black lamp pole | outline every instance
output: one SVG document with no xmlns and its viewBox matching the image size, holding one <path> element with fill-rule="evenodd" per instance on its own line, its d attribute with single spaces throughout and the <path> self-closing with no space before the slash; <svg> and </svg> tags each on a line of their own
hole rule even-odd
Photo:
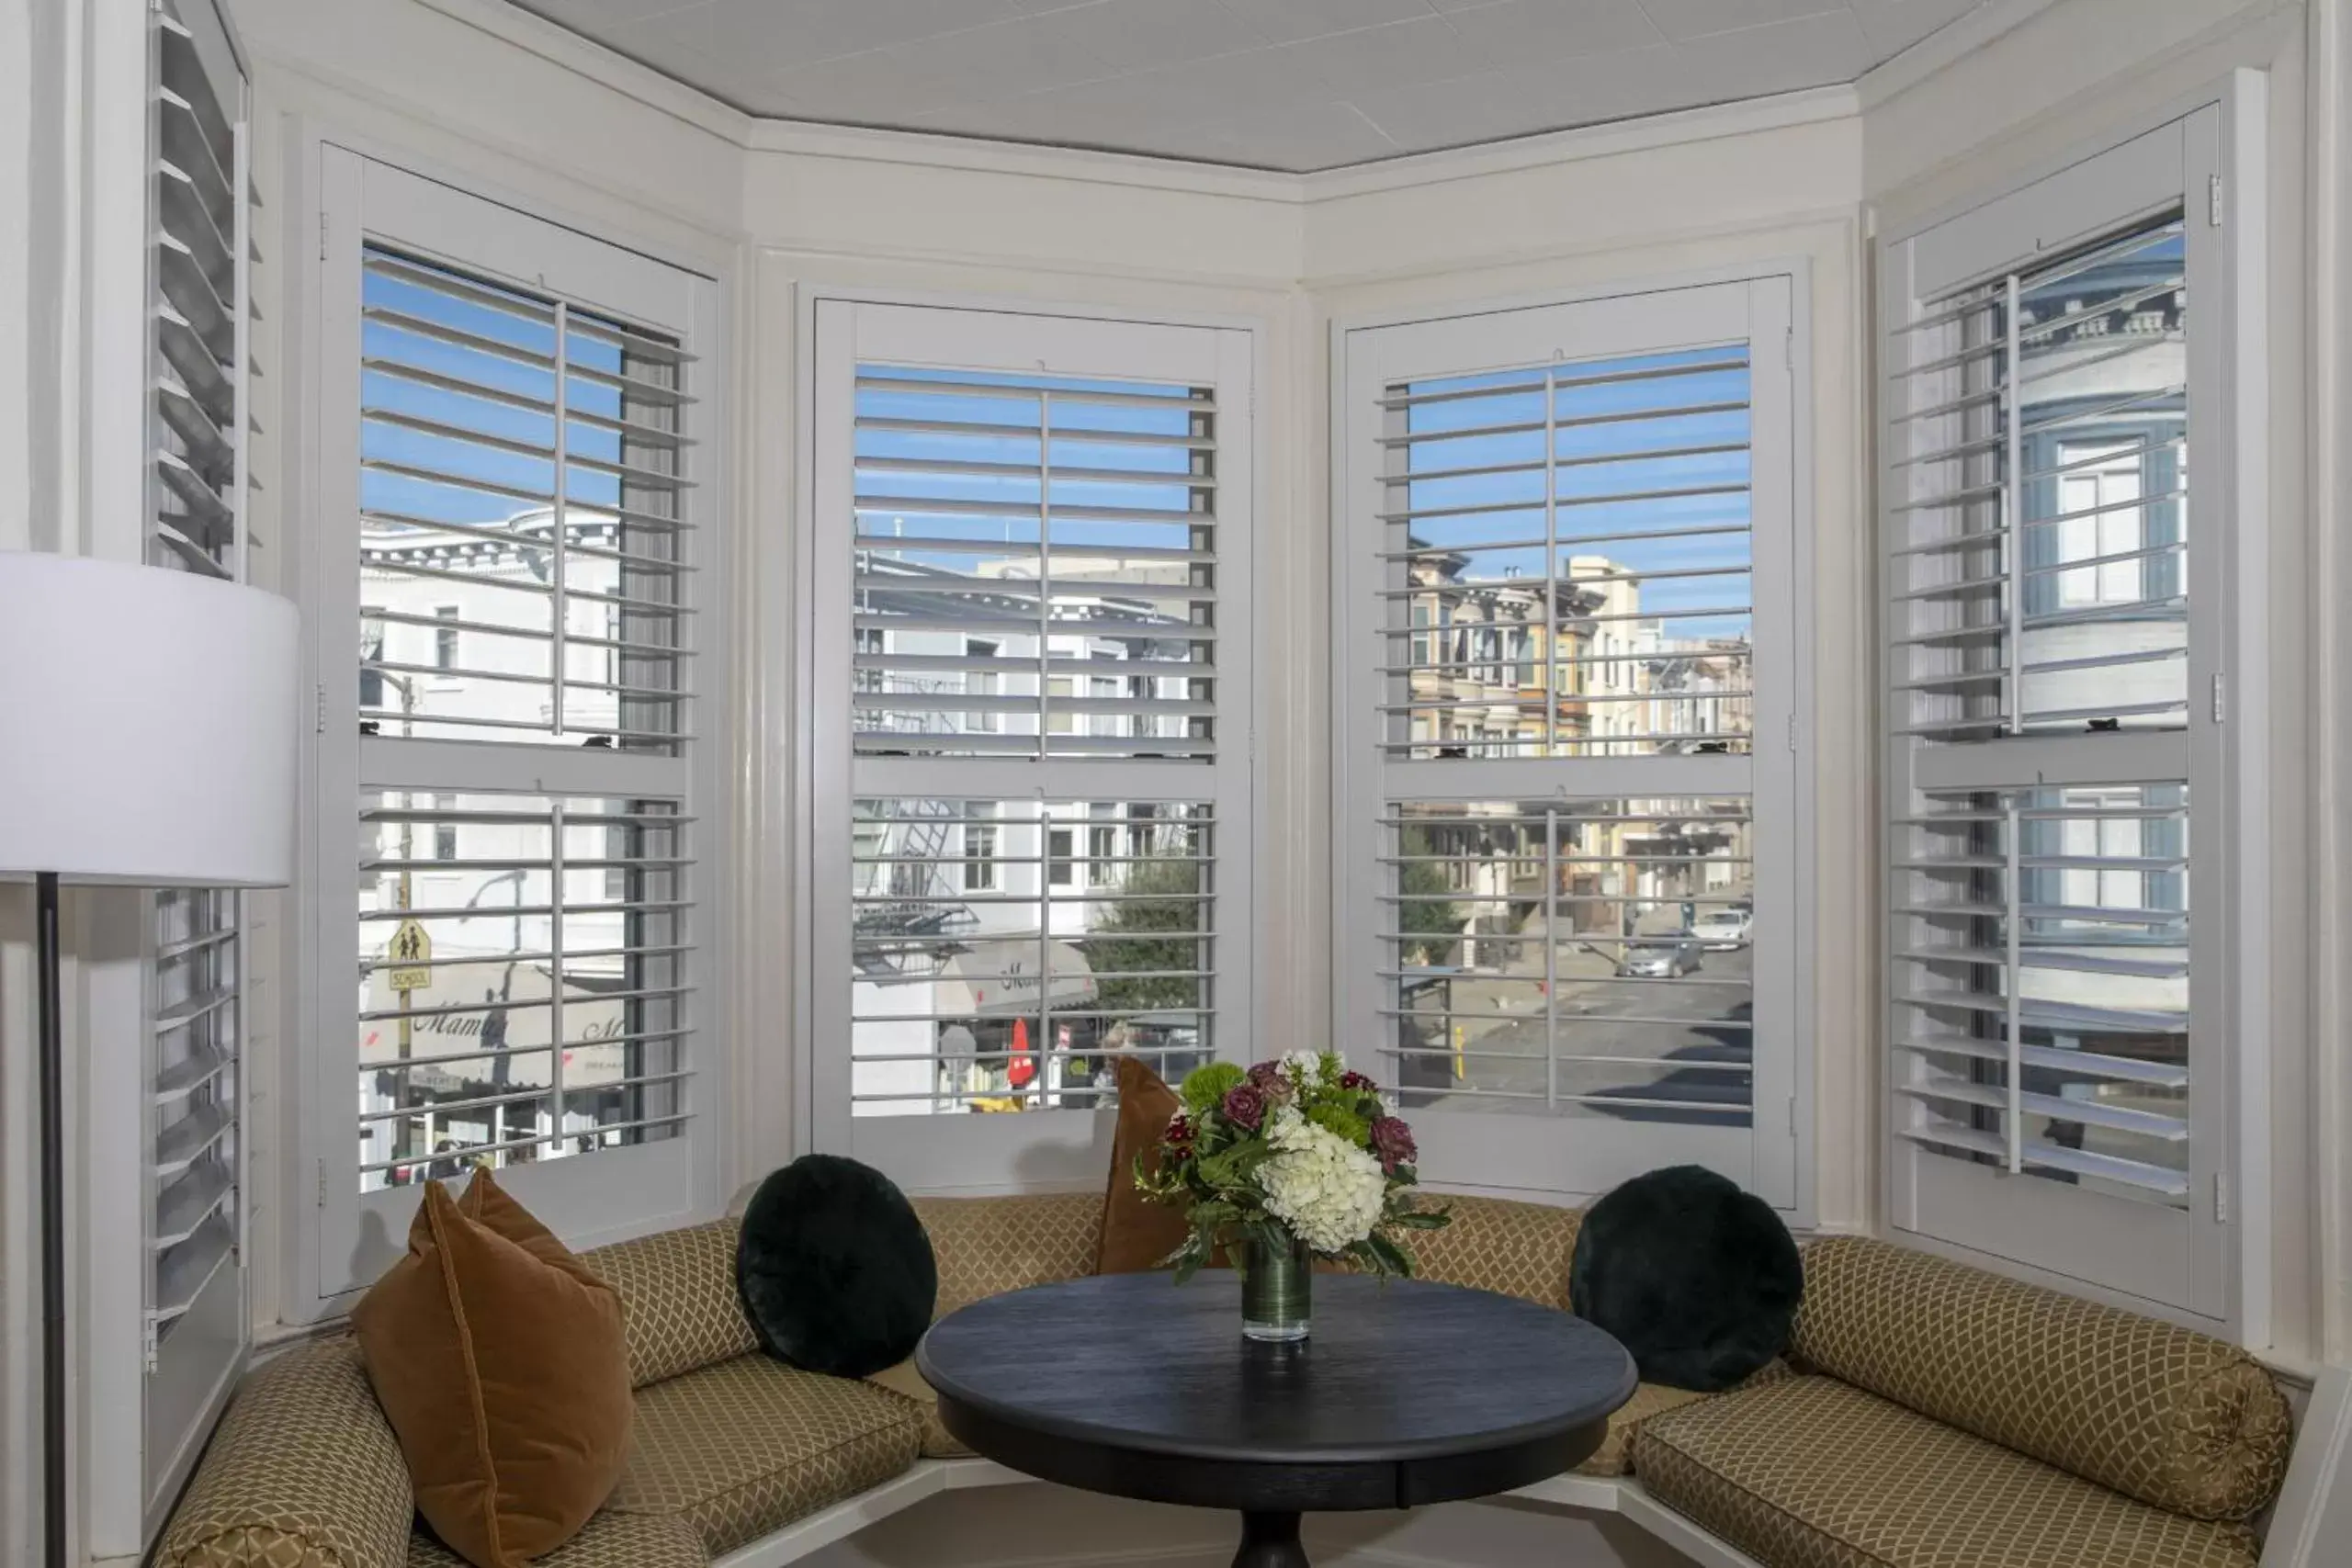
<svg viewBox="0 0 2352 1568">
<path fill-rule="evenodd" d="M 46 871 L 37 874 L 37 932 L 39 976 L 39 1101 L 42 1210 L 41 1251 L 44 1432 L 44 1531 L 48 1568 L 67 1568 L 67 1450 L 65 1330 L 65 1237 L 63 1169 L 63 1066 L 58 875 Z"/>
</svg>

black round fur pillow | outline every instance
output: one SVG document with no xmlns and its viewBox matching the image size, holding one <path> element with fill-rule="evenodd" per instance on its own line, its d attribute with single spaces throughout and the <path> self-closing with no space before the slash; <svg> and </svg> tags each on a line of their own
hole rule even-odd
<svg viewBox="0 0 2352 1568">
<path fill-rule="evenodd" d="M 1644 1381 L 1711 1393 L 1728 1388 L 1762 1368 L 1785 1348 L 1802 1292 L 1802 1264 L 1794 1241 L 1770 1206 L 1723 1177 L 1697 1166 L 1656 1170 L 1626 1182 L 1593 1203 L 1582 1221 L 1571 1259 L 1570 1293 L 1573 1311 L 1617 1337 L 1632 1355 Z"/>
<path fill-rule="evenodd" d="M 866 1376 L 906 1360 L 929 1325 L 938 1291 L 935 1258 L 918 1216 L 898 1188 L 878 1171 L 846 1157 L 812 1153 L 771 1174 L 757 1190 L 742 1219 L 735 1270 L 741 1303 L 765 1352 L 806 1370 L 852 1378 Z"/>
</svg>

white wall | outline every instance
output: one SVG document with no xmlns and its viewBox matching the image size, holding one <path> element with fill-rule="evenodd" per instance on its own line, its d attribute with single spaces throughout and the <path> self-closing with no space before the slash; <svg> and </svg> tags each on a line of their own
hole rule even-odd
<svg viewBox="0 0 2352 1568">
<path fill-rule="evenodd" d="M 29 902 L 19 888 L 0 889 L 0 1558 L 29 1557 L 37 1539 L 33 1417 L 40 1384 L 34 1356 L 39 1308 L 29 1275 L 35 1250 L 29 1190 L 33 1167 L 29 1098 L 33 1076 L 28 1042 L 26 944 L 29 932 Z M 0 211 L 23 216 L 0 227 L 0 550 L 28 547 L 35 488 L 30 455 L 40 442 L 32 427 L 38 365 L 33 243 L 38 223 L 37 109 L 31 85 L 47 62 L 36 40 L 37 21 L 56 8 L 28 4 L 0 11 Z"/>
<path fill-rule="evenodd" d="M 81 0 L 30 0 L 0 9 L 0 212 L 8 215 L 0 227 L 0 549 L 73 547 L 79 507 L 73 445 L 78 428 L 72 399 L 78 378 L 79 78 L 85 11 Z M 28 887 L 0 884 L 0 1562 L 33 1561 L 40 1529 L 40 1390 L 32 899 Z"/>
<path fill-rule="evenodd" d="M 2312 1185 L 2319 1192 L 2319 1275 L 2324 1308 L 2320 1347 L 2324 1359 L 2338 1364 L 2352 1359 L 2352 1046 L 2347 1045 L 2347 987 L 2352 987 L 2352 923 L 2341 896 L 2352 874 L 2352 683 L 2333 677 L 2346 668 L 2346 631 L 2339 607 L 2352 598 L 2352 555 L 2346 536 L 2352 524 L 2352 5 L 2344 0 L 2316 0 L 2311 9 L 2308 198 L 2312 312 L 2307 325 L 2311 340 L 2322 346 L 2311 371 L 2312 591 L 2324 607 L 2312 619 L 2312 664 L 2331 675 L 2315 699 L 2314 861 L 2322 872 L 2312 891 L 2312 965 L 2318 987 L 2312 1013 L 2314 1142 L 2319 1156 Z"/>
</svg>

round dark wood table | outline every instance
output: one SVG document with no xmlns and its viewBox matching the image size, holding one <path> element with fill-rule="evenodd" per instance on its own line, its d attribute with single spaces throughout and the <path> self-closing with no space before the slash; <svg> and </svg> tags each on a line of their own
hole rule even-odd
<svg viewBox="0 0 2352 1568">
<path fill-rule="evenodd" d="M 1609 1415 L 1630 1397 L 1637 1381 L 1631 1357 L 1611 1336 L 1574 1316 L 1511 1297 L 1440 1284 L 1332 1274 L 1315 1278 L 1312 1337 L 1294 1345 L 1254 1344 L 1241 1337 L 1238 1281 L 1227 1270 L 1209 1270 L 1179 1287 L 1164 1273 L 1099 1276 L 993 1296 L 933 1325 L 918 1349 L 918 1369 L 935 1391 L 945 1428 L 978 1454 L 1046 1481 L 1138 1499 L 1240 1511 L 1244 1532 L 1235 1568 L 1306 1568 L 1298 1530 L 1302 1512 L 1401 1508 L 1506 1492 L 1570 1469 L 1599 1447 Z"/>
</svg>

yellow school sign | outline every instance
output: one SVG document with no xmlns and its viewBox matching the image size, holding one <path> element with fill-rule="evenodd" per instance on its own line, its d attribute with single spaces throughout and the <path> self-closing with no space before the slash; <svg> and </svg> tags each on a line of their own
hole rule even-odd
<svg viewBox="0 0 2352 1568">
<path fill-rule="evenodd" d="M 429 935 L 420 921 L 411 919 L 402 921 L 392 936 L 386 953 L 395 966 L 390 968 L 388 979 L 389 989 L 402 992 L 429 989 L 432 984 L 432 942 Z"/>
</svg>

